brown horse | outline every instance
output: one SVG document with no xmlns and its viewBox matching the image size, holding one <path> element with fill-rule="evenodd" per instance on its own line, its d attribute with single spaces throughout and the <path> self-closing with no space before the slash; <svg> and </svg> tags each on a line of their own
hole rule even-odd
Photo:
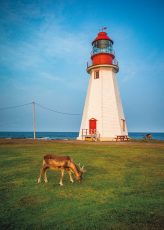
<svg viewBox="0 0 164 230">
<path fill-rule="evenodd" d="M 41 177 L 43 176 L 45 184 L 46 183 L 48 182 L 46 172 L 48 169 L 57 170 L 61 171 L 61 175 L 60 182 L 59 181 L 60 186 L 63 186 L 63 180 L 64 172 L 66 171 L 68 174 L 72 183 L 74 182 L 72 177 L 72 173 L 74 174 L 76 178 L 79 182 L 82 180 L 82 176 L 84 172 L 86 172 L 83 165 L 83 167 L 80 166 L 80 163 L 78 167 L 69 156 L 59 156 L 51 154 L 48 154 L 43 157 L 43 163 L 41 168 L 40 173 L 38 180 L 38 183 L 42 182 L 41 181 Z"/>
</svg>

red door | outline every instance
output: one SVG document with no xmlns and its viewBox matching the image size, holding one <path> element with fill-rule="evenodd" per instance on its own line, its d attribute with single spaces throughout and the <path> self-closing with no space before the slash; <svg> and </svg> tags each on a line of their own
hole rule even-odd
<svg viewBox="0 0 164 230">
<path fill-rule="evenodd" d="M 93 118 L 89 120 L 89 134 L 93 134 L 96 133 L 96 126 L 97 120 Z"/>
</svg>

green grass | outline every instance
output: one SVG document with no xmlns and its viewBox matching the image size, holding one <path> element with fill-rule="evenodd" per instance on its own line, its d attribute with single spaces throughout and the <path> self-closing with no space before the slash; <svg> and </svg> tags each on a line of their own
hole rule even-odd
<svg viewBox="0 0 164 230">
<path fill-rule="evenodd" d="M 163 163 L 164 143 L 106 143 L 102 144 L 98 143 L 60 142 L 44 142 L 34 143 L 19 140 L 21 141 L 2 141 L 0 147 L 0 167 L 1 171 L 0 190 L 0 229 L 60 229 L 64 230 L 69 229 L 85 230 L 128 229 L 164 229 L 163 218 L 164 209 L 163 188 Z M 73 185 L 68 181 L 68 175 L 64 175 L 64 187 L 58 187 L 60 172 L 48 171 L 47 175 L 49 180 L 48 184 L 37 184 L 37 180 L 42 162 L 43 155 L 50 152 L 61 155 L 68 155 L 72 157 L 75 162 L 84 164 L 87 170 L 82 183 L 75 182 Z"/>
</svg>

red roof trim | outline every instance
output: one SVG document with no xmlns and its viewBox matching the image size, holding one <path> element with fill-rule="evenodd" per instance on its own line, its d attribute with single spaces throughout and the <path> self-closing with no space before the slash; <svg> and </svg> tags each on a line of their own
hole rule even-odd
<svg viewBox="0 0 164 230">
<path fill-rule="evenodd" d="M 99 32 L 97 37 L 96 37 L 92 43 L 92 46 L 94 42 L 100 40 L 108 40 L 112 42 L 113 45 L 113 43 L 112 39 L 108 36 L 106 32 Z"/>
<path fill-rule="evenodd" d="M 111 53 L 105 53 L 102 52 L 98 53 L 91 55 L 91 60 L 94 56 L 98 56 L 102 54 L 107 56 L 111 56 L 114 60 L 115 56 L 115 55 Z"/>
</svg>

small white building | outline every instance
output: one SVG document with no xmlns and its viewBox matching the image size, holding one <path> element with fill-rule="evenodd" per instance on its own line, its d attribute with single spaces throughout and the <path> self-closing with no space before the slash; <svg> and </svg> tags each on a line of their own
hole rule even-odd
<svg viewBox="0 0 164 230">
<path fill-rule="evenodd" d="M 119 70 L 118 64 L 115 58 L 115 55 L 113 49 L 113 41 L 109 37 L 106 32 L 102 31 L 103 32 L 99 32 L 96 38 L 92 43 L 92 51 L 91 56 L 92 64 L 87 66 L 87 71 L 90 75 L 90 79 L 85 103 L 79 135 L 78 140 L 85 140 L 91 138 L 95 138 L 101 141 L 109 141 L 113 140 L 117 136 L 127 136 L 128 134 L 126 123 L 124 115 L 116 78 L 117 73 Z"/>
</svg>

